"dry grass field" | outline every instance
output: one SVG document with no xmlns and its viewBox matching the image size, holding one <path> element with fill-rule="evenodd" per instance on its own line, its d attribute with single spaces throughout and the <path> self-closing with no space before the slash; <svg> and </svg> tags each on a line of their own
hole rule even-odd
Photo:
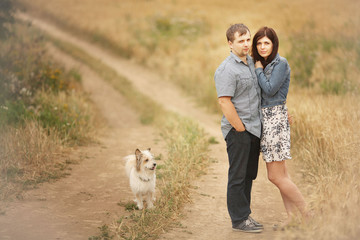
<svg viewBox="0 0 360 240">
<path fill-rule="evenodd" d="M 310 207 L 314 210 L 315 217 L 313 221 L 303 229 L 291 233 L 294 239 L 357 239 L 360 235 L 360 228 L 355 222 L 359 221 L 360 205 L 360 190 L 359 185 L 360 179 L 358 174 L 360 169 L 358 154 L 360 143 L 360 114 L 358 100 L 359 96 L 328 96 L 314 95 L 312 91 L 292 92 L 292 97 L 288 105 L 294 115 L 295 121 L 292 128 L 292 153 L 298 167 L 292 170 L 302 176 L 303 181 L 302 186 L 306 193 L 306 197 Z"/>
<path fill-rule="evenodd" d="M 194 97 L 211 111 L 218 111 L 213 76 L 215 69 L 228 54 L 225 32 L 230 24 L 240 22 L 247 24 L 253 33 L 263 25 L 272 26 L 277 32 L 280 39 L 280 54 L 288 58 L 292 71 L 292 83 L 288 101 L 289 108 L 295 119 L 292 129 L 292 147 L 294 159 L 298 168 L 293 170 L 302 176 L 302 188 L 306 190 L 305 196 L 316 216 L 311 223 L 288 233 L 287 239 L 355 239 L 360 236 L 359 220 L 360 208 L 359 174 L 360 166 L 358 154 L 360 143 L 360 99 L 359 95 L 360 33 L 360 2 L 356 0 L 321 0 L 317 1 L 303 0 L 288 1 L 284 0 L 264 1 L 243 1 L 201 0 L 197 1 L 183 0 L 139 0 L 135 1 L 99 0 L 78 1 L 70 0 L 18 0 L 23 10 L 51 21 L 66 29 L 100 44 L 124 57 L 129 58 L 163 75 L 165 81 L 174 81 L 186 92 Z"/>
<path fill-rule="evenodd" d="M 174 81 L 192 95 L 196 95 L 201 103 L 215 109 L 216 103 L 214 99 L 213 72 L 221 61 L 227 56 L 228 52 L 225 36 L 225 31 L 231 23 L 242 22 L 248 25 L 253 33 L 263 25 L 271 26 L 277 30 L 280 40 L 280 54 L 296 58 L 289 62 L 304 65 L 304 60 L 311 57 L 311 61 L 306 61 L 306 65 L 299 69 L 316 69 L 316 78 L 307 75 L 299 77 L 296 81 L 314 82 L 319 81 L 339 81 L 337 72 L 346 71 L 348 81 L 352 83 L 356 81 L 355 77 L 359 72 L 358 68 L 350 63 L 346 66 L 342 66 L 347 59 L 359 59 L 358 39 L 359 33 L 359 16 L 354 9 L 359 9 L 359 2 L 355 0 L 342 1 L 338 0 L 303 1 L 297 0 L 293 1 L 275 0 L 270 3 L 263 1 L 252 2 L 244 1 L 238 1 L 234 7 L 234 2 L 217 0 L 207 1 L 190 1 L 186 0 L 176 1 L 156 0 L 120 1 L 112 0 L 72 1 L 18 0 L 26 6 L 26 10 L 51 20 L 75 33 L 80 34 L 146 66 L 157 70 L 168 80 Z M 330 75 L 329 79 L 318 79 L 318 77 L 326 78 Z M 333 64 L 341 65 L 334 69 Z M 304 77 L 308 79 L 299 79 Z"/>
</svg>

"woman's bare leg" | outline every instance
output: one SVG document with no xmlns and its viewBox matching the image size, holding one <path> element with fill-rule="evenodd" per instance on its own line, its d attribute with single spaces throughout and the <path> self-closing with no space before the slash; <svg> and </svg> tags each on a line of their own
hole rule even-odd
<svg viewBox="0 0 360 240">
<path fill-rule="evenodd" d="M 295 211 L 296 211 L 296 207 L 287 196 L 280 191 L 284 204 L 285 208 L 287 212 L 287 216 L 288 218 L 286 222 L 285 221 L 285 225 L 291 222 L 294 217 Z M 290 179 L 290 177 L 288 173 L 286 164 L 284 164 L 284 176 Z"/>
<path fill-rule="evenodd" d="M 295 208 L 299 209 L 299 210 L 304 217 L 308 216 L 307 215 L 306 210 L 306 205 L 303 197 L 301 193 L 297 187 L 292 181 L 287 171 L 285 161 L 278 162 L 276 160 L 275 162 L 267 163 L 267 168 L 268 176 L 269 180 L 273 183 L 279 188 L 284 204 L 286 210 L 288 215 L 288 220 L 289 222 L 294 215 Z"/>
</svg>

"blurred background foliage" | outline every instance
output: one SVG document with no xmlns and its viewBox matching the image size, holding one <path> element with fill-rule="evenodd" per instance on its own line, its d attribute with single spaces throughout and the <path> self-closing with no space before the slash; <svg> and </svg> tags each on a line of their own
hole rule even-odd
<svg viewBox="0 0 360 240">
<path fill-rule="evenodd" d="M 216 68 L 229 53 L 224 31 L 233 23 L 242 22 L 248 25 L 253 34 L 265 24 L 277 30 L 280 40 L 280 54 L 288 58 L 292 71 L 292 88 L 313 88 L 317 94 L 333 94 L 338 95 L 359 93 L 359 70 L 358 66 L 360 57 L 359 42 L 359 14 L 352 10 L 360 8 L 358 0 L 320 0 L 315 2 L 308 0 L 295 0 L 290 2 L 282 0 L 248 2 L 239 0 L 235 5 L 230 1 L 206 0 L 193 1 L 187 0 L 168 1 L 162 0 L 117 1 L 111 0 L 74 3 L 70 0 L 55 1 L 37 0 L 18 0 L 20 8 L 46 19 L 66 29 L 108 48 L 122 56 L 133 60 L 159 73 L 165 81 L 173 81 L 189 95 L 194 96 L 200 104 L 213 111 L 219 112 L 216 100 L 216 94 L 213 84 L 213 75 Z"/>
</svg>

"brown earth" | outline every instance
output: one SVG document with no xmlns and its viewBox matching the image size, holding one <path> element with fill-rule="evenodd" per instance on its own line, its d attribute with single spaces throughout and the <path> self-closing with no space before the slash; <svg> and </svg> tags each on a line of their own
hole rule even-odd
<svg viewBox="0 0 360 240">
<path fill-rule="evenodd" d="M 129 108 L 125 99 L 105 81 L 97 76 L 92 70 L 51 46 L 48 51 L 58 60 L 65 63 L 68 68 L 77 68 L 82 75 L 84 89 L 89 92 L 92 100 L 97 106 L 105 122 L 97 144 L 76 149 L 71 154 L 70 159 L 82 159 L 78 165 L 73 165 L 71 175 L 54 183 L 43 184 L 37 189 L 26 192 L 24 199 L 8 203 L 4 215 L 0 215 L 0 239 L 85 239 L 98 233 L 98 227 L 108 223 L 127 213 L 117 203 L 131 200 L 132 196 L 123 167 L 122 157 L 133 153 L 135 149 L 151 147 L 155 155 L 160 154 L 166 156 L 166 149 L 155 129 L 140 124 L 138 115 L 134 110 Z M 215 160 L 209 167 L 207 174 L 196 180 L 191 195 L 192 202 L 184 208 L 184 217 L 178 227 L 170 230 L 162 235 L 159 239 L 273 239 L 281 233 L 272 231 L 272 225 L 284 219 L 285 213 L 278 190 L 267 180 L 265 165 L 261 159 L 258 177 L 253 186 L 252 205 L 253 217 L 266 226 L 262 234 L 250 234 L 233 232 L 226 207 L 227 157 L 225 143 L 222 138 L 219 123 L 221 116 L 209 114 L 203 109 L 197 107 L 193 100 L 183 95 L 178 88 L 167 82 L 162 81 L 160 76 L 127 60 L 122 59 L 102 49 L 61 30 L 51 24 L 19 13 L 20 18 L 32 21 L 33 25 L 45 31 L 52 36 L 75 45 L 114 69 L 119 74 L 131 81 L 138 90 L 152 98 L 167 109 L 197 121 L 210 136 L 214 136 L 220 144 L 210 145 L 210 156 Z"/>
</svg>

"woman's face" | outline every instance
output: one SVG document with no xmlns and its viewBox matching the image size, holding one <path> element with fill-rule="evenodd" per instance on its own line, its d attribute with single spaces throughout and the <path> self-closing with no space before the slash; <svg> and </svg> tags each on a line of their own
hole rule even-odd
<svg viewBox="0 0 360 240">
<path fill-rule="evenodd" d="M 265 36 L 257 41 L 257 50 L 260 56 L 264 58 L 266 60 L 268 56 L 272 53 L 273 48 L 273 44 L 271 40 L 267 37 Z"/>
</svg>

